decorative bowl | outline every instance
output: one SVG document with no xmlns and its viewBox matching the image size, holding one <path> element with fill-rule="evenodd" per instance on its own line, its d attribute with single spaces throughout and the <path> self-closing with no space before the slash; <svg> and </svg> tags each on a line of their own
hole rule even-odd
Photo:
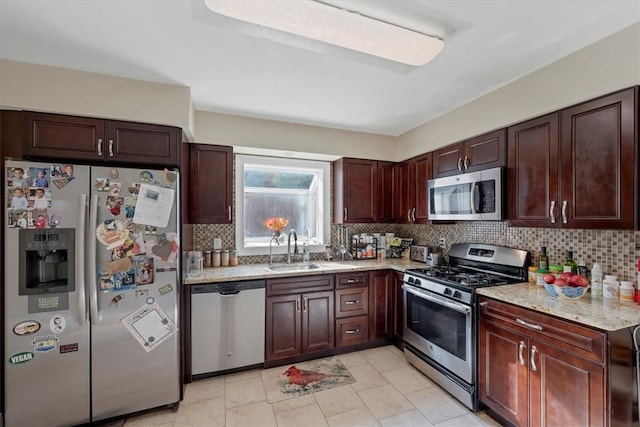
<svg viewBox="0 0 640 427">
<path fill-rule="evenodd" d="M 583 297 L 587 292 L 588 287 L 581 287 L 559 286 L 552 284 L 545 283 L 544 286 L 547 291 L 552 298 L 569 299 L 579 299 Z"/>
</svg>

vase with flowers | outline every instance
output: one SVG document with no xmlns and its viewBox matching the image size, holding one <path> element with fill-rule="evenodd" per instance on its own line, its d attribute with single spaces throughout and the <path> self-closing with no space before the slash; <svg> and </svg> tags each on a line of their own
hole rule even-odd
<svg viewBox="0 0 640 427">
<path fill-rule="evenodd" d="M 265 226 L 273 232 L 273 235 L 272 239 L 278 244 L 280 244 L 279 240 L 285 227 L 288 225 L 288 220 L 284 218 L 280 217 L 271 217 L 264 221 Z"/>
</svg>

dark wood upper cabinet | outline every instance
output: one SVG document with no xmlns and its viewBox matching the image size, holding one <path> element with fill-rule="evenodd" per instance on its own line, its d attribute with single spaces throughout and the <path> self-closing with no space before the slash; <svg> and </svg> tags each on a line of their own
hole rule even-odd
<svg viewBox="0 0 640 427">
<path fill-rule="evenodd" d="M 378 218 L 377 222 L 384 223 L 393 223 L 395 218 L 394 211 L 397 204 L 397 197 L 394 184 L 398 173 L 398 166 L 396 162 L 377 161 L 378 193 L 378 208 L 377 210 Z"/>
<path fill-rule="evenodd" d="M 68 161 L 72 160 L 98 162 L 102 161 L 165 166 L 179 166 L 181 130 L 175 127 L 63 115 L 24 111 L 23 116 L 23 155 L 27 158 L 59 158 Z"/>
<path fill-rule="evenodd" d="M 333 183 L 334 197 L 334 223 L 372 223 L 378 221 L 378 162 L 374 160 L 369 160 L 349 158 L 340 158 L 333 163 L 333 173 L 334 179 Z"/>
<path fill-rule="evenodd" d="M 189 172 L 190 190 L 189 194 L 190 222 L 194 224 L 232 224 L 233 166 L 233 147 L 199 144 L 190 144 L 190 167 Z"/>
<path fill-rule="evenodd" d="M 510 127 L 508 131 L 510 223 L 515 226 L 528 226 L 578 228 L 629 229 L 636 227 L 637 169 L 636 136 L 637 116 L 637 88 L 631 88 Z"/>
<path fill-rule="evenodd" d="M 433 178 L 448 176 L 468 172 L 504 166 L 506 165 L 506 129 L 501 129 L 471 138 L 455 144 L 444 147 L 433 152 Z"/>
<path fill-rule="evenodd" d="M 396 218 L 396 222 L 407 223 L 428 223 L 428 199 L 427 188 L 428 180 L 432 178 L 432 154 L 428 153 L 413 158 L 401 163 L 399 167 L 399 175 L 395 180 L 397 189 Z"/>
</svg>

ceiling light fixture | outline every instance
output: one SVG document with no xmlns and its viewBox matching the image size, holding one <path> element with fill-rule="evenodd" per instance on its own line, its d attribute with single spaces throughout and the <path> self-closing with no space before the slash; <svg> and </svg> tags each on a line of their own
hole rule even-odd
<svg viewBox="0 0 640 427">
<path fill-rule="evenodd" d="M 427 64 L 440 52 L 444 45 L 441 39 L 414 31 L 313 0 L 260 0 L 205 0 L 206 7 L 216 13 L 253 24 L 292 34 L 397 62 L 417 67 Z"/>
</svg>

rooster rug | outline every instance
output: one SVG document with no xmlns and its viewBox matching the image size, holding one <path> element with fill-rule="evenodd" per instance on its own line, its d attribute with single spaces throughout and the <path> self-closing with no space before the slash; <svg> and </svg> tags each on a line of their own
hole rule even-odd
<svg viewBox="0 0 640 427">
<path fill-rule="evenodd" d="M 272 368 L 262 372 L 263 380 L 268 403 L 317 392 L 353 383 L 356 381 L 339 359 L 333 358 L 323 359 Z"/>
</svg>

